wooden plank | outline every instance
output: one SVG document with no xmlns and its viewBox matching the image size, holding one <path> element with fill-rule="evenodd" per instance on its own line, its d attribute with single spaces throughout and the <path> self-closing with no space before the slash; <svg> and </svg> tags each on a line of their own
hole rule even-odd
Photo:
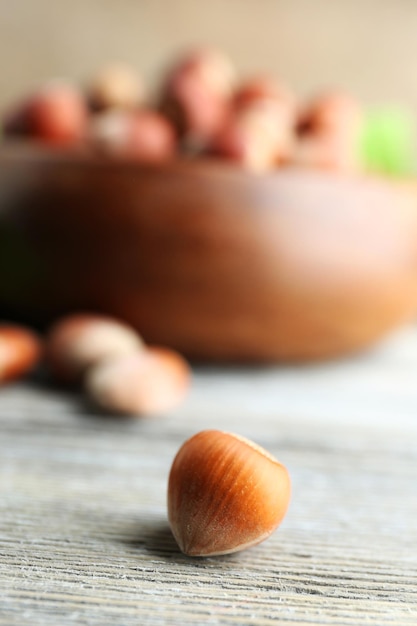
<svg viewBox="0 0 417 626">
<path fill-rule="evenodd" d="M 228 625 L 311 624 L 352 625 L 371 624 L 416 625 L 417 619 L 417 349 L 417 332 L 410 328 L 371 353 L 342 362 L 300 368 L 234 369 L 197 368 L 192 393 L 183 408 L 161 419 L 135 420 L 105 419 L 94 413 L 81 396 L 63 393 L 32 384 L 19 384 L 3 389 L 0 400 L 0 624 L 24 626 L 58 624 L 176 625 L 217 624 Z M 290 511 L 280 529 L 266 542 L 241 554 L 193 560 L 179 553 L 166 522 L 166 481 L 172 459 L 182 441 L 202 428 L 220 428 L 244 434 L 267 448 L 289 467 L 294 487 Z"/>
</svg>

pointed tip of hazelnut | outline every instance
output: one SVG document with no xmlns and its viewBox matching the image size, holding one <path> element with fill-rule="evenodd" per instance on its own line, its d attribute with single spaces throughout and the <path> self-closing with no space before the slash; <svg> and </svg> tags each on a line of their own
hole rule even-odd
<svg viewBox="0 0 417 626">
<path fill-rule="evenodd" d="M 239 551 L 259 543 L 271 535 L 281 522 L 287 510 L 290 497 L 290 479 L 287 469 L 264 449 L 240 436 L 216 430 L 206 430 L 195 435 L 185 442 L 176 455 L 170 473 L 168 489 L 168 515 L 172 531 L 181 551 L 190 556 L 213 556 Z"/>
</svg>

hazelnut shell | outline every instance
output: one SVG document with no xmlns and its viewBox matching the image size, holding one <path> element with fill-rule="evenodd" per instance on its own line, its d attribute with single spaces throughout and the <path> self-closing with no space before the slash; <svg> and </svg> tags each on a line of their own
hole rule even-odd
<svg viewBox="0 0 417 626">
<path fill-rule="evenodd" d="M 97 314 L 79 313 L 69 315 L 58 320 L 49 331 L 46 342 L 45 356 L 48 367 L 54 378 L 63 383 L 71 384 L 79 381 L 88 368 L 102 360 L 134 352 L 143 348 L 143 343 L 141 338 L 134 329 L 117 319 Z"/>
<path fill-rule="evenodd" d="M 42 349 L 40 339 L 30 330 L 26 328 L 14 325 L 6 324 L 0 324 L 0 383 L 2 383 L 22 377 L 31 371 L 36 365 L 40 358 Z"/>
<path fill-rule="evenodd" d="M 286 468 L 261 447 L 238 435 L 215 430 L 207 430 L 197 434 L 185 442 L 175 457 L 169 477 L 168 496 L 168 516 L 172 531 L 181 550 L 189 556 L 209 556 L 233 553 L 259 543 L 271 535 L 285 516 L 290 498 L 290 479 Z"/>
</svg>

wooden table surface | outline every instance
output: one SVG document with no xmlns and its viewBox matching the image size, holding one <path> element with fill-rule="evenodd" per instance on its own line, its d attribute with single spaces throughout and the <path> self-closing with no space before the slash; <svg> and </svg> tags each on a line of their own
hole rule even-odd
<svg viewBox="0 0 417 626">
<path fill-rule="evenodd" d="M 103 626 L 219 624 L 244 626 L 278 624 L 417 625 L 417 330 L 408 328 L 368 354 L 335 363 L 304 367 L 253 369 L 196 369 L 192 393 L 181 409 L 164 418 L 141 420 L 105 419 L 86 406 L 81 396 L 63 393 L 32 382 L 5 387 L 0 396 L 0 624 L 9 626 L 86 624 Z M 192 434 L 208 427 L 237 432 L 262 444 L 290 468 L 294 493 L 288 515 L 277 532 L 263 544 L 235 555 L 202 559 L 191 559 L 179 553 L 168 529 L 166 515 L 166 483 L 171 462 L 180 444 Z"/>
</svg>

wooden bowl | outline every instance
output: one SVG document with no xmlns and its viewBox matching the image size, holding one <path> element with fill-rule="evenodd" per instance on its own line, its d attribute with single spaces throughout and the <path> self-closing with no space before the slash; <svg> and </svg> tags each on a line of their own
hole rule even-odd
<svg viewBox="0 0 417 626">
<path fill-rule="evenodd" d="M 414 189 L 379 180 L 340 177 L 319 172 L 284 169 L 269 175 L 252 175 L 220 162 L 177 162 L 161 166 L 149 166 L 105 160 L 85 154 L 54 153 L 37 148 L 5 146 L 0 153 L 0 298 L 3 309 L 31 322 L 47 324 L 57 316 L 73 310 L 99 311 L 118 316 L 134 325 L 148 342 L 169 345 L 192 358 L 220 361 L 262 361 L 319 359 L 340 355 L 368 346 L 398 325 L 414 316 L 417 309 L 417 194 Z"/>
</svg>

